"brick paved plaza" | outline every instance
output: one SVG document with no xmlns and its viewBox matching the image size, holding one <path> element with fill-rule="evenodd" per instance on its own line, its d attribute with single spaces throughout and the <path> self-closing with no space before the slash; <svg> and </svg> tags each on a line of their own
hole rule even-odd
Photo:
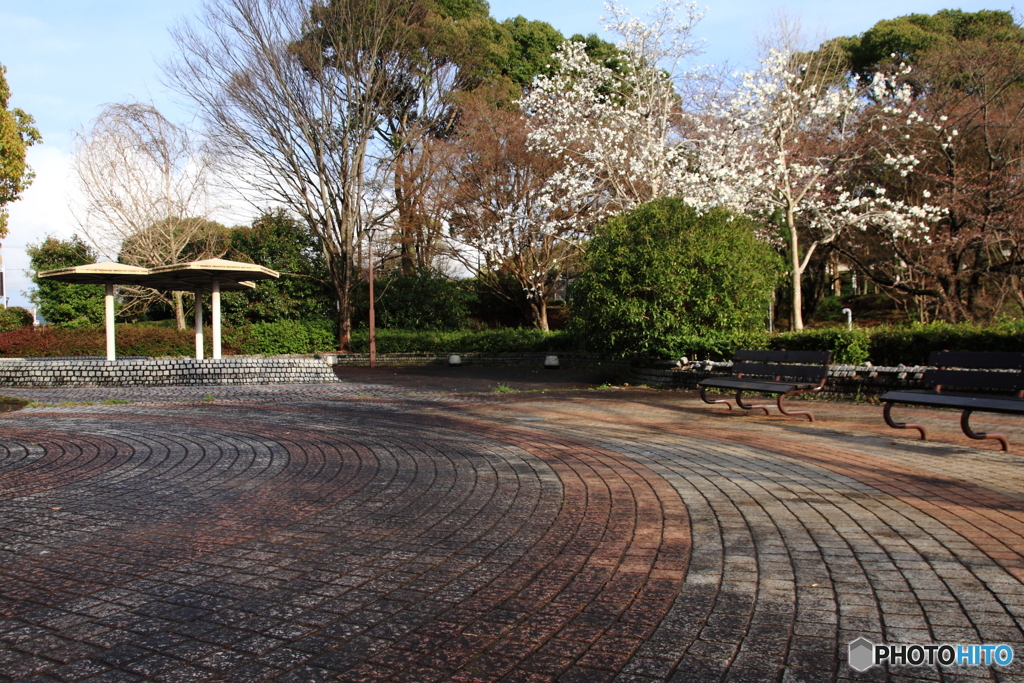
<svg viewBox="0 0 1024 683">
<path fill-rule="evenodd" d="M 705 406 L 690 393 L 632 389 L 504 393 L 449 392 L 442 378 L 425 381 L 365 372 L 349 384 L 226 388 L 6 390 L 46 405 L 0 416 L 0 681 L 310 682 L 315 681 L 651 681 L 1024 680 L 1024 646 L 1010 667 L 877 667 L 858 675 L 845 663 L 847 644 L 862 634 L 873 642 L 1024 642 L 1024 421 L 979 415 L 977 429 L 998 427 L 1012 439 L 1009 455 L 961 436 L 955 413 L 897 409 L 897 420 L 919 415 L 934 437 L 926 444 L 883 426 L 879 406 L 813 402 L 819 421 L 743 415 Z"/>
</svg>

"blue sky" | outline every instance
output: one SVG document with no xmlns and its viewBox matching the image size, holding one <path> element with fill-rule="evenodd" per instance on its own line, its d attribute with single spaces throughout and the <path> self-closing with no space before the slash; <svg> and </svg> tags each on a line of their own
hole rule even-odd
<svg viewBox="0 0 1024 683">
<path fill-rule="evenodd" d="M 197 14 L 202 0 L 0 0 L 0 62 L 8 68 L 7 77 L 13 93 L 11 104 L 34 114 L 45 141 L 30 151 L 30 161 L 38 176 L 21 201 L 11 205 L 10 234 L 2 245 L 11 305 L 28 305 L 23 293 L 30 288 L 24 246 L 51 234 L 66 238 L 76 231 L 68 205 L 73 189 L 67 179 L 72 132 L 88 124 L 103 104 L 131 99 L 152 99 L 167 116 L 179 122 L 189 122 L 190 115 L 160 83 L 159 63 L 174 54 L 168 28 L 182 19 Z M 777 11 L 799 18 L 809 34 L 831 36 L 861 33 L 879 20 L 916 12 L 931 13 L 950 6 L 968 11 L 1012 8 L 1008 0 L 981 2 L 972 0 L 954 4 L 930 0 L 867 0 L 760 2 L 745 0 L 719 0 L 708 6 L 706 17 L 695 33 L 706 40 L 704 62 L 731 65 L 744 70 L 756 63 L 755 37 Z M 566 34 L 599 32 L 604 0 L 549 0 L 492 0 L 492 15 L 500 19 L 517 15 L 547 21 Z M 622 0 L 638 16 L 656 3 L 652 0 Z"/>
</svg>

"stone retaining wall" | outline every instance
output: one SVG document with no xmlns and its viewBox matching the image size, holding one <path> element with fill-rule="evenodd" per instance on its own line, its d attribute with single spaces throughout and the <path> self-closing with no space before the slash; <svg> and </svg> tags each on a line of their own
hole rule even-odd
<svg viewBox="0 0 1024 683">
<path fill-rule="evenodd" d="M 288 357 L 233 356 L 220 359 L 119 359 L 114 361 L 98 358 L 54 359 L 0 359 L 0 387 L 69 387 L 201 385 L 228 385 L 338 382 L 336 377 L 324 358 L 310 357 Z"/>
<path fill-rule="evenodd" d="M 225 385 L 338 382 L 331 365 L 368 365 L 368 354 L 323 354 L 316 356 L 232 356 L 218 360 L 125 358 L 110 362 L 100 358 L 22 359 L 0 359 L 0 387 L 59 387 Z M 624 360 L 610 360 L 595 354 L 567 353 L 508 353 L 496 354 L 469 353 L 460 355 L 465 366 L 502 366 L 543 367 L 546 356 L 557 355 L 561 367 L 608 369 L 618 371 L 624 381 L 668 388 L 693 389 L 702 378 L 731 371 L 731 362 L 718 363 L 704 362 L 680 368 L 674 361 L 656 361 L 640 364 Z M 919 388 L 925 367 L 832 366 L 824 392 L 829 394 L 872 396 L 894 388 Z M 378 365 L 447 365 L 450 354 L 378 354 Z"/>
<path fill-rule="evenodd" d="M 624 381 L 666 388 L 695 389 L 698 382 L 708 376 L 731 372 L 732 362 L 699 362 L 686 367 L 678 367 L 676 361 L 651 361 L 639 363 L 626 360 L 608 359 L 596 354 L 553 352 L 491 354 L 475 353 L 460 354 L 464 366 L 511 366 L 542 367 L 546 356 L 557 355 L 561 367 L 600 368 L 620 371 Z M 835 365 L 830 368 L 829 377 L 823 392 L 831 395 L 874 396 L 895 388 L 921 388 L 921 381 L 926 366 L 900 366 L 894 367 Z M 449 354 L 377 354 L 377 365 L 448 365 Z M 343 365 L 369 365 L 369 354 L 339 354 L 327 361 Z"/>
</svg>

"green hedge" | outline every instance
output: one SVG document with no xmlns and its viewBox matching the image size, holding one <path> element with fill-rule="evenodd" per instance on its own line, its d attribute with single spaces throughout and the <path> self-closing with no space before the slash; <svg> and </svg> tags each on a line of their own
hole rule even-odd
<svg viewBox="0 0 1024 683">
<path fill-rule="evenodd" d="M 816 328 L 800 332 L 770 335 L 763 331 L 682 335 L 660 340 L 653 357 L 728 360 L 741 348 L 763 348 L 796 350 L 833 349 L 836 364 L 860 364 L 866 361 L 885 366 L 925 364 L 931 350 L 1024 351 L 1024 321 L 1007 321 L 987 326 L 939 323 L 906 327 L 855 328 L 851 332 L 842 327 Z M 377 353 L 449 353 L 558 352 L 584 351 L 602 353 L 602 349 L 583 348 L 570 332 L 544 332 L 529 328 L 503 328 L 491 330 L 429 331 L 377 329 Z M 261 323 L 223 330 L 224 353 L 262 354 L 307 353 L 336 349 L 333 324 L 328 321 L 312 323 L 282 321 L 274 323 Z M 73 328 L 42 327 L 18 329 L 0 333 L 0 357 L 102 356 L 106 353 L 103 327 Z M 117 325 L 117 353 L 122 356 L 193 356 L 195 339 L 191 330 L 180 331 L 163 325 Z M 364 353 L 368 351 L 368 331 L 353 332 L 352 351 Z M 211 347 L 210 328 L 206 329 L 207 350 Z"/>
<path fill-rule="evenodd" d="M 304 322 L 283 320 L 275 322 L 256 323 L 225 331 L 222 336 L 227 345 L 245 355 L 259 354 L 268 355 L 302 353 L 309 353 L 336 349 L 336 335 L 332 321 L 316 322 Z"/>
<path fill-rule="evenodd" d="M 544 332 L 531 328 L 501 328 L 492 330 L 433 331 L 419 331 L 380 329 L 376 330 L 376 349 L 378 353 L 432 353 L 436 354 L 477 352 L 482 353 L 567 351 L 575 349 L 575 339 L 566 332 Z M 369 335 L 367 330 L 359 330 L 352 334 L 352 352 L 365 353 L 369 351 Z"/>
<path fill-rule="evenodd" d="M 731 359 L 737 349 L 833 350 L 833 363 L 858 365 L 868 361 L 880 366 L 923 365 L 927 363 L 929 353 L 934 350 L 969 351 L 1024 351 L 1024 321 L 1016 320 L 986 325 L 936 323 L 906 327 L 885 326 L 847 330 L 842 327 L 815 328 L 770 335 L 765 332 L 730 334 L 711 333 L 706 335 L 674 338 L 665 345 L 663 356 L 721 360 Z"/>
<path fill-rule="evenodd" d="M 104 328 L 95 326 L 74 328 L 48 326 L 39 328 L 25 328 L 0 334 L 0 357 L 55 357 L 78 356 L 105 356 L 106 348 Z M 121 356 L 190 356 L 194 354 L 194 335 L 191 330 L 181 331 L 171 328 L 122 324 L 116 326 L 117 354 Z M 206 336 L 207 349 L 212 342 L 208 329 Z"/>
<path fill-rule="evenodd" d="M 32 326 L 33 322 L 33 318 L 31 312 L 21 307 L 9 307 L 0 310 L 0 331 L 7 331 L 21 329 Z"/>
<path fill-rule="evenodd" d="M 871 335 L 870 360 L 877 365 L 921 365 L 927 362 L 928 353 L 932 350 L 971 351 L 1024 351 L 1024 320 L 1010 320 L 987 325 L 937 323 L 901 328 L 890 327 L 874 328 Z"/>
</svg>

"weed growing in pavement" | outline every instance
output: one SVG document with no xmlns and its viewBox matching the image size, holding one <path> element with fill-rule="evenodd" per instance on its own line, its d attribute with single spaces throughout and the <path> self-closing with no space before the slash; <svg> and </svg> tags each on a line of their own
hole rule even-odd
<svg viewBox="0 0 1024 683">
<path fill-rule="evenodd" d="M 28 400 L 4 395 L 0 395 L 0 413 L 15 411 L 29 406 L 32 402 Z"/>
<path fill-rule="evenodd" d="M 205 402 L 213 402 L 215 399 L 213 395 L 212 394 L 208 394 L 203 396 L 201 400 Z"/>
<path fill-rule="evenodd" d="M 124 399 L 111 398 L 102 402 L 102 404 L 107 405 L 129 404 L 133 402 L 132 401 Z"/>
<path fill-rule="evenodd" d="M 517 391 L 509 386 L 504 384 L 499 383 L 492 391 L 495 393 L 517 393 Z"/>
</svg>

